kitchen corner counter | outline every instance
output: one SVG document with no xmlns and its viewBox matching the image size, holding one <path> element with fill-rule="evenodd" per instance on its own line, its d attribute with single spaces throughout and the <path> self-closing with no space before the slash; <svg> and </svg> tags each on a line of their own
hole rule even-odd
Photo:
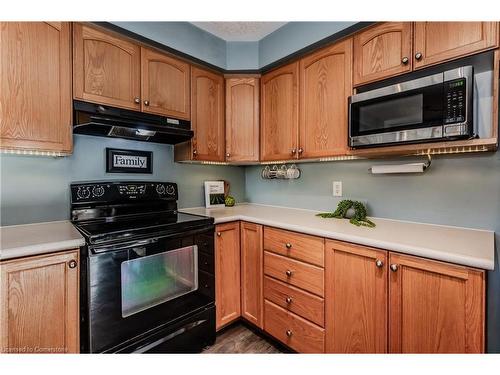
<svg viewBox="0 0 500 375">
<path fill-rule="evenodd" d="M 358 227 L 350 224 L 348 220 L 325 219 L 314 216 L 318 211 L 252 204 L 242 204 L 232 207 L 207 209 L 203 208 L 190 208 L 178 210 L 182 212 L 213 217 L 216 224 L 241 220 L 322 237 L 344 241 L 437 260 L 489 270 L 494 270 L 494 235 L 493 231 L 394 220 L 377 218 L 369 218 L 376 223 L 376 228 Z"/>
<path fill-rule="evenodd" d="M 68 221 L 57 221 L 51 222 L 6 226 L 0 227 L 0 260 L 4 260 L 16 258 L 60 251 L 77 248 L 85 244 L 85 240 L 75 227 Z"/>
</svg>

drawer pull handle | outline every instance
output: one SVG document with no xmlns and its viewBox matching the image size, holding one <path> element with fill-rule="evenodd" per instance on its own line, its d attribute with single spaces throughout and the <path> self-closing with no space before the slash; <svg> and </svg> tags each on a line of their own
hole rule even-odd
<svg viewBox="0 0 500 375">
<path fill-rule="evenodd" d="M 287 274 L 285 275 L 289 277 L 292 276 L 292 271 L 290 270 L 286 270 L 285 274 Z"/>
<path fill-rule="evenodd" d="M 391 264 L 390 269 L 394 272 L 396 272 L 398 269 L 398 265 L 396 264 Z"/>
<path fill-rule="evenodd" d="M 292 248 L 292 244 L 290 243 L 286 243 L 285 246 L 287 249 L 291 249 Z"/>
<path fill-rule="evenodd" d="M 68 267 L 71 269 L 73 269 L 77 267 L 77 262 L 76 260 L 72 260 L 68 262 Z"/>
<path fill-rule="evenodd" d="M 292 297 L 287 297 L 285 300 L 287 304 L 291 304 L 293 301 Z"/>
<path fill-rule="evenodd" d="M 376 266 L 379 268 L 383 267 L 384 264 L 382 260 L 378 259 L 376 261 Z"/>
<path fill-rule="evenodd" d="M 286 330 L 286 334 L 289 338 L 290 337 L 293 335 L 293 332 L 290 330 Z"/>
</svg>

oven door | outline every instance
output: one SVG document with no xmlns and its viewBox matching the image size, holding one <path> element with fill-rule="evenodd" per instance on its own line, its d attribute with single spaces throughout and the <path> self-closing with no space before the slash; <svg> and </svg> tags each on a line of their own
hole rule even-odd
<svg viewBox="0 0 500 375">
<path fill-rule="evenodd" d="M 149 238 L 123 243 L 118 245 L 94 247 L 89 254 L 87 267 L 89 352 L 117 351 L 133 342 L 154 334 L 165 327 L 200 311 L 214 304 L 213 230 L 202 232 L 196 231 L 175 236 Z"/>
<path fill-rule="evenodd" d="M 443 93 L 442 74 L 435 75 L 355 95 L 350 98 L 350 115 L 349 138 L 350 146 L 355 148 L 397 143 L 411 143 L 443 138 Z"/>
</svg>

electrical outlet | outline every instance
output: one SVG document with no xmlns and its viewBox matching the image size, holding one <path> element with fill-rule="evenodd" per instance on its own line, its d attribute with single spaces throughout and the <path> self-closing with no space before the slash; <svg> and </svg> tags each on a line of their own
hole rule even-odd
<svg viewBox="0 0 500 375">
<path fill-rule="evenodd" d="M 340 181 L 333 181 L 333 196 L 336 197 L 342 197 L 342 182 Z"/>
</svg>

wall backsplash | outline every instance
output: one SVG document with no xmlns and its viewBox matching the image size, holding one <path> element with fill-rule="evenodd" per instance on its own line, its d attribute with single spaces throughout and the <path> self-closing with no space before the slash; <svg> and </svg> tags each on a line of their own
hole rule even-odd
<svg viewBox="0 0 500 375">
<path fill-rule="evenodd" d="M 69 218 L 69 184 L 75 181 L 98 180 L 154 180 L 176 182 L 179 186 L 179 207 L 204 206 L 203 180 L 224 179 L 231 183 L 231 194 L 239 201 L 244 200 L 245 180 L 244 169 L 237 167 L 185 164 L 173 163 L 173 146 L 124 140 L 79 135 L 74 137 L 74 151 L 71 156 L 58 158 L 23 156 L 0 154 L 0 202 L 1 208 L 0 225 L 7 225 L 66 219 Z M 153 151 L 153 174 L 129 174 L 105 173 L 105 147 Z"/>
</svg>

